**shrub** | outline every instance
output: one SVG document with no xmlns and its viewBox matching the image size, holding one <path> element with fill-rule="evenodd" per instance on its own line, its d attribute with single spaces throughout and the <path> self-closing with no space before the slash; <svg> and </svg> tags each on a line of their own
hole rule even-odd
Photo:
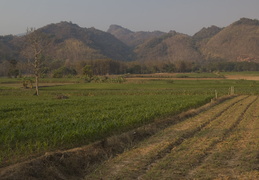
<svg viewBox="0 0 259 180">
<path fill-rule="evenodd" d="M 67 67 L 62 67 L 54 71 L 53 76 L 55 78 L 61 78 L 65 76 L 71 76 L 69 77 L 77 75 L 77 73 L 75 69 Z"/>
</svg>

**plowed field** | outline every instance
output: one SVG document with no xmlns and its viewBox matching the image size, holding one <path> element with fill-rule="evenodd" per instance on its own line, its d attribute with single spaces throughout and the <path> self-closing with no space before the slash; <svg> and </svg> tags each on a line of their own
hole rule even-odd
<svg viewBox="0 0 259 180">
<path fill-rule="evenodd" d="M 239 96 L 224 102 L 204 112 L 166 128 L 133 148 L 115 157 L 110 159 L 96 168 L 96 170 L 86 176 L 85 179 L 259 179 L 259 100 L 257 96 Z"/>
</svg>

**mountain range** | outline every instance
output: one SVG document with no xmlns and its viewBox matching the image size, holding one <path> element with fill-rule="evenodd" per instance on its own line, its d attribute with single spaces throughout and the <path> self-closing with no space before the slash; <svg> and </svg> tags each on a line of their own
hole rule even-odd
<svg viewBox="0 0 259 180">
<path fill-rule="evenodd" d="M 54 24 L 49 24 L 37 30 L 46 33 L 51 40 L 50 49 L 48 56 L 56 60 L 73 62 L 78 61 L 101 59 L 112 59 L 122 61 L 136 61 L 147 62 L 154 61 L 173 62 L 180 61 L 199 62 L 216 60 L 229 61 L 246 61 L 259 63 L 259 21 L 245 18 L 244 17 L 224 28 L 213 26 L 207 28 L 203 28 L 198 32 L 192 36 L 175 31 L 165 32 L 158 31 L 150 32 L 141 31 L 135 32 L 118 25 L 111 25 L 106 32 L 93 28 L 83 28 L 70 22 L 62 22 Z M 23 48 L 23 41 L 25 36 L 10 36 L 0 36 L 0 63 L 5 60 L 16 59 L 22 59 L 20 54 Z"/>
</svg>

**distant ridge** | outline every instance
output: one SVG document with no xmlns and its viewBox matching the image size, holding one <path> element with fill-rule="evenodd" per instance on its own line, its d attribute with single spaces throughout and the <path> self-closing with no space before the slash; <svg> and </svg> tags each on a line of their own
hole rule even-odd
<svg viewBox="0 0 259 180">
<path fill-rule="evenodd" d="M 69 59 L 78 60 L 82 60 L 104 58 L 108 58 L 116 60 L 129 61 L 133 59 L 133 53 L 129 47 L 113 36 L 109 33 L 93 28 L 82 28 L 75 24 L 68 22 L 62 22 L 55 24 L 51 24 L 39 29 L 47 34 L 50 34 L 55 40 L 53 45 L 57 52 L 60 53 L 56 54 L 57 58 L 60 58 L 66 54 L 71 57 Z M 72 58 L 71 55 L 75 55 Z"/>
<path fill-rule="evenodd" d="M 200 50 L 206 59 L 221 59 L 227 61 L 240 61 L 259 62 L 259 20 L 253 20 L 245 18 L 241 18 L 240 20 L 233 23 L 222 30 L 214 36 L 209 39 L 207 43 L 203 44 L 200 49 Z"/>
<path fill-rule="evenodd" d="M 135 50 L 135 52 L 137 55 L 138 60 L 143 61 L 164 61 L 168 62 L 185 61 L 198 61 L 202 58 L 199 52 L 196 48 L 191 36 L 186 35 L 181 33 L 178 33 L 174 31 L 170 31 L 172 32 L 165 34 L 162 36 L 155 38 L 152 39 L 138 46 Z"/>
<path fill-rule="evenodd" d="M 111 25 L 107 32 L 102 31 L 94 28 L 83 28 L 70 22 L 63 22 L 46 25 L 38 30 L 47 33 L 51 39 L 51 50 L 48 54 L 48 58 L 60 61 L 64 61 L 72 63 L 88 60 L 105 59 L 111 59 L 121 61 L 139 61 L 146 62 L 150 61 L 165 62 L 170 62 L 189 61 L 187 62 L 223 61 L 227 62 L 232 61 L 236 62 L 243 61 L 259 63 L 259 21 L 255 19 L 242 18 L 224 28 L 220 28 L 216 26 L 212 26 L 203 28 L 192 36 L 187 35 L 179 32 L 171 31 L 167 33 L 159 31 L 149 32 L 141 31 L 135 32 L 118 25 Z M 0 36 L 0 63 L 6 60 L 15 59 L 22 60 L 21 53 L 23 46 L 23 38 L 27 35 L 21 36 Z"/>
<path fill-rule="evenodd" d="M 148 32 L 142 31 L 134 32 L 128 29 L 118 25 L 111 25 L 108 30 L 107 32 L 110 33 L 120 40 L 126 44 L 131 47 L 135 47 L 140 44 L 144 43 L 145 41 L 152 38 L 161 36 L 162 35 L 166 33 L 159 31 Z"/>
<path fill-rule="evenodd" d="M 224 28 L 220 28 L 214 25 L 213 26 L 206 28 L 205 27 L 203 28 L 198 32 L 193 35 L 193 39 L 196 41 L 200 41 L 208 39 L 214 36 L 222 30 Z"/>
</svg>

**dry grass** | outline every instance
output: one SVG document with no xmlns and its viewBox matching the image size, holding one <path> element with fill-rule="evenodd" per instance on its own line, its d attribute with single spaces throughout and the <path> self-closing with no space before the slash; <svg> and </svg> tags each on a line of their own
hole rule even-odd
<svg viewBox="0 0 259 180">
<path fill-rule="evenodd" d="M 251 97 L 234 105 L 224 113 L 193 136 L 185 140 L 182 144 L 177 147 L 172 149 L 170 153 L 154 166 L 152 168 L 143 178 L 146 179 L 152 178 L 156 179 L 160 178 L 164 179 L 172 177 L 175 179 L 212 179 L 225 177 L 230 178 L 235 178 L 244 174 L 249 174 L 255 177 L 258 175 L 253 172 L 257 169 L 247 169 L 243 163 L 238 160 L 239 166 L 235 166 L 229 167 L 228 165 L 229 161 L 233 161 L 230 155 L 235 154 L 232 156 L 240 156 L 239 147 L 232 149 L 232 144 L 239 140 L 237 139 L 231 139 L 232 136 L 243 136 L 237 133 L 237 129 L 244 123 L 247 127 L 251 119 L 247 119 L 254 106 L 259 103 L 257 97 Z M 254 148 L 246 147 L 241 151 L 252 151 L 256 152 Z M 255 158 L 246 156 L 246 160 L 251 166 L 251 162 Z M 255 143 L 256 139 L 252 139 L 249 143 Z M 249 130 L 245 129 L 246 133 Z M 255 99 L 258 101 L 255 103 Z"/>
<path fill-rule="evenodd" d="M 190 160 L 186 155 L 193 153 L 200 153 L 201 151 L 197 150 L 201 147 L 196 145 L 196 138 L 192 145 L 196 147 L 192 150 L 185 143 L 185 139 L 191 138 L 199 132 L 201 131 L 202 127 L 208 124 L 208 122 L 212 121 L 219 116 L 224 112 L 231 106 L 239 102 L 244 97 L 239 97 L 235 99 L 227 102 L 217 107 L 212 108 L 210 111 L 202 113 L 194 117 L 169 127 L 153 136 L 147 140 L 143 142 L 134 149 L 126 152 L 122 154 L 115 158 L 108 161 L 103 165 L 98 168 L 93 174 L 86 176 L 86 179 L 93 179 L 101 177 L 105 179 L 135 179 L 139 178 L 150 179 L 158 179 L 163 176 L 167 171 L 168 176 L 173 173 L 168 169 L 174 169 L 171 167 L 178 167 L 181 169 L 189 169 L 184 167 L 184 165 L 189 164 Z M 176 157 L 179 156 L 179 164 L 170 165 L 166 164 L 163 165 L 164 160 L 168 162 L 175 162 L 176 159 L 168 159 L 168 154 L 173 151 L 179 147 L 178 151 L 175 151 Z M 214 140 L 209 138 L 210 142 L 203 138 L 199 137 L 199 142 L 204 143 L 209 147 L 211 142 Z M 160 164 L 159 170 L 154 168 L 162 159 L 162 165 Z M 145 174 L 150 172 L 150 175 Z M 201 141 L 203 139 L 206 141 Z M 183 158 L 186 156 L 188 158 Z M 161 171 L 161 174 L 158 173 Z"/>
</svg>

